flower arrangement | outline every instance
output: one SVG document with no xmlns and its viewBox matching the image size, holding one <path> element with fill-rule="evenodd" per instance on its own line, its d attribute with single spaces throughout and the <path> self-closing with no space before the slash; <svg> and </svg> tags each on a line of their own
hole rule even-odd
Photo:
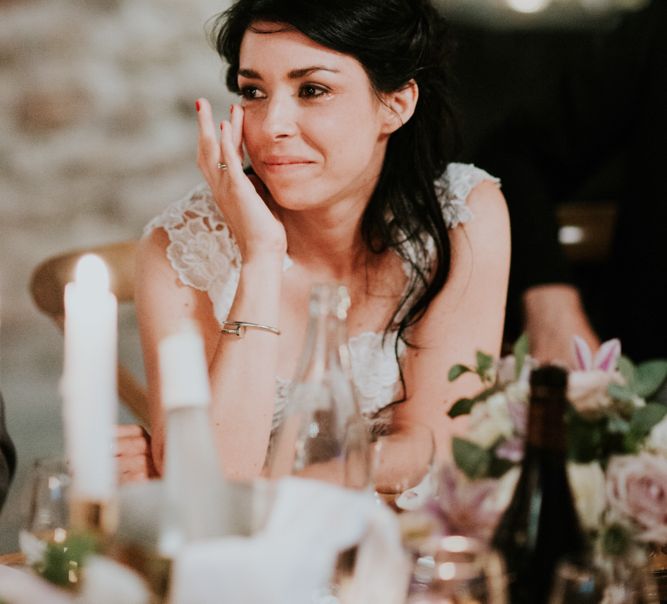
<svg viewBox="0 0 667 604">
<path fill-rule="evenodd" d="M 598 550 L 604 556 L 622 556 L 626 558 L 645 551 L 649 545 L 667 545 L 667 404 L 655 398 L 667 377 L 667 360 L 655 360 L 636 365 L 622 355 L 619 340 L 606 341 L 594 355 L 582 338 L 576 338 L 574 343 L 578 367 L 569 373 L 567 393 L 570 405 L 566 415 L 568 460 L 568 474 L 583 527 L 595 538 Z M 483 388 L 475 397 L 458 400 L 449 411 L 450 417 L 468 416 L 468 429 L 465 436 L 453 440 L 454 465 L 444 469 L 438 503 L 439 513 L 449 530 L 471 534 L 484 539 L 488 538 L 505 506 L 509 503 L 518 474 L 526 429 L 530 371 L 538 364 L 528 354 L 527 337 L 521 337 L 515 345 L 512 354 L 497 360 L 482 352 L 477 353 L 476 366 L 456 365 L 449 370 L 450 382 L 467 373 L 477 374 Z"/>
</svg>

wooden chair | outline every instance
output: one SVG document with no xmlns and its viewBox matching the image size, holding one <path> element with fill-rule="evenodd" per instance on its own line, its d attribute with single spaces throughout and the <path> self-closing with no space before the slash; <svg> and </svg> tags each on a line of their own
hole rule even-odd
<svg viewBox="0 0 667 604">
<path fill-rule="evenodd" d="M 74 271 L 79 258 L 87 253 L 93 253 L 101 257 L 108 266 L 110 275 L 110 288 L 117 298 L 119 303 L 132 302 L 134 297 L 135 258 L 137 241 L 127 241 L 91 248 L 74 250 L 47 259 L 36 267 L 32 274 L 30 288 L 33 299 L 40 310 L 54 320 L 62 331 L 64 324 L 64 295 L 65 285 L 74 279 Z M 146 391 L 129 370 L 119 363 L 118 370 L 118 393 L 120 398 L 144 426 L 148 426 L 148 405 Z"/>
</svg>

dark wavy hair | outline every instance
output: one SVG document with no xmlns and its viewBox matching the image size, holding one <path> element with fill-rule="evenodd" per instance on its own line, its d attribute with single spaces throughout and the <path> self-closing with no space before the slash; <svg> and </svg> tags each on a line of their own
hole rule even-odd
<svg viewBox="0 0 667 604">
<path fill-rule="evenodd" d="M 364 68 L 376 94 L 397 91 L 414 78 L 419 88 L 418 102 L 412 118 L 390 136 L 379 180 L 362 217 L 362 236 L 370 251 L 380 254 L 391 247 L 412 267 L 412 277 L 384 333 L 397 329 L 399 338 L 411 346 L 405 331 L 420 319 L 447 279 L 450 267 L 450 244 L 434 182 L 443 172 L 456 151 L 458 139 L 449 91 L 448 70 L 450 39 L 446 22 L 428 0 L 237 0 L 229 9 L 215 18 L 212 24 L 211 37 L 217 51 L 229 64 L 226 79 L 230 91 L 239 92 L 237 80 L 241 42 L 246 31 L 254 22 L 263 21 L 286 25 L 299 31 L 320 45 L 356 58 Z"/>
</svg>

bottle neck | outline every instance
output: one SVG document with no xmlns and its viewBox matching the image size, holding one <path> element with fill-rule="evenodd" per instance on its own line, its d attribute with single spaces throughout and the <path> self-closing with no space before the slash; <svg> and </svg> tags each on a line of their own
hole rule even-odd
<svg viewBox="0 0 667 604">
<path fill-rule="evenodd" d="M 560 394 L 550 391 L 546 392 L 538 390 L 532 393 L 529 408 L 527 443 L 528 448 L 548 452 L 552 454 L 565 456 L 566 450 L 565 414 L 566 404 L 564 397 Z"/>
<path fill-rule="evenodd" d="M 307 330 L 307 339 L 303 352 L 297 377 L 297 381 L 310 381 L 310 379 L 317 378 L 332 370 L 347 374 L 349 367 L 349 353 L 347 348 L 346 327 L 344 321 L 332 314 L 326 313 L 322 314 L 311 314 Z"/>
</svg>

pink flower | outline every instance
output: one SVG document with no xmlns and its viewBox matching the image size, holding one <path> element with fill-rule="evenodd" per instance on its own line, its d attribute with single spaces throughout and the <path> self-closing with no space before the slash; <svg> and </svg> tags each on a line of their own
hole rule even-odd
<svg viewBox="0 0 667 604">
<path fill-rule="evenodd" d="M 575 356 L 578 363 L 578 370 L 583 371 L 599 370 L 606 372 L 615 372 L 621 353 L 621 347 L 620 340 L 616 339 L 612 339 L 601 344 L 594 358 L 590 348 L 584 339 L 575 335 L 573 339 L 574 341 Z"/>
<path fill-rule="evenodd" d="M 667 459 L 646 453 L 634 456 L 621 456 L 612 458 L 607 469 L 607 496 L 611 512 L 636 526 L 639 531 L 636 536 L 639 541 L 659 543 L 667 543 Z"/>
<path fill-rule="evenodd" d="M 500 516 L 509 503 L 518 477 L 518 468 L 511 469 L 500 479 L 491 478 L 470 480 L 453 465 L 445 464 L 441 472 L 438 493 L 434 502 L 434 511 L 443 523 L 445 533 L 463 535 L 488 541 L 492 535 Z"/>
</svg>

